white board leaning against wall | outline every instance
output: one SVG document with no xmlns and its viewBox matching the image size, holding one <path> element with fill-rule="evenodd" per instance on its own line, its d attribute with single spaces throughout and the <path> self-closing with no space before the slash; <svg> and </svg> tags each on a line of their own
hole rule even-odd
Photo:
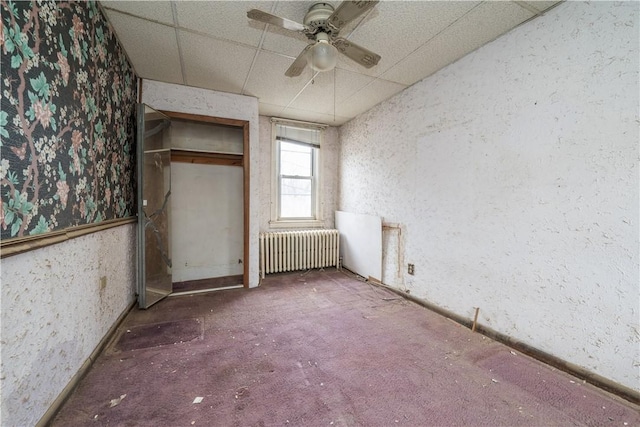
<svg viewBox="0 0 640 427">
<path fill-rule="evenodd" d="M 352 213 L 341 211 L 335 211 L 335 223 L 340 235 L 340 253 L 343 258 L 343 266 L 348 269 L 366 278 L 371 277 L 381 281 L 382 275 L 382 219 L 376 216 Z"/>
</svg>

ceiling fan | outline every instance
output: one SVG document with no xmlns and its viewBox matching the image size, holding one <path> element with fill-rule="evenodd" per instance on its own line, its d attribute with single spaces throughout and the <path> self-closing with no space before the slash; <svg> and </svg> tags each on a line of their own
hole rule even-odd
<svg viewBox="0 0 640 427">
<path fill-rule="evenodd" d="M 252 9 L 247 12 L 248 18 L 280 27 L 288 30 L 302 33 L 313 42 L 306 47 L 295 60 L 284 74 L 289 77 L 295 77 L 300 75 L 307 64 L 316 71 L 329 71 L 335 67 L 337 59 L 336 52 L 339 52 L 365 67 L 370 68 L 378 64 L 381 56 L 350 41 L 338 36 L 343 26 L 372 8 L 377 4 L 378 0 L 372 1 L 344 1 L 335 9 L 331 4 L 323 2 L 315 3 L 310 7 L 303 20 L 303 24 L 256 9 Z"/>
</svg>

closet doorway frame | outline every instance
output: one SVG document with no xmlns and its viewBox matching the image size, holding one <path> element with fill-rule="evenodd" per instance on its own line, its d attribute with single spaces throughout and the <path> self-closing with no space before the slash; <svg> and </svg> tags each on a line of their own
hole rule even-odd
<svg viewBox="0 0 640 427">
<path fill-rule="evenodd" d="M 250 240 L 249 236 L 250 204 L 250 184 L 249 131 L 250 121 L 194 114 L 163 110 L 157 110 L 172 119 L 177 119 L 242 128 L 243 132 L 243 155 L 233 155 L 210 153 L 204 153 L 182 149 L 171 149 L 171 157 L 173 162 L 175 156 L 176 161 L 195 163 L 241 166 L 243 170 L 243 281 L 243 288 L 249 288 L 249 246 Z"/>
</svg>

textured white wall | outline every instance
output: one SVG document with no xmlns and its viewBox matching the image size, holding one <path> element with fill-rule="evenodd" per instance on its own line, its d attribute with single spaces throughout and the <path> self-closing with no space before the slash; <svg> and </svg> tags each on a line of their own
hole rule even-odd
<svg viewBox="0 0 640 427">
<path fill-rule="evenodd" d="M 136 224 L 129 224 L 77 238 L 51 246 L 2 259 L 1 307 L 2 351 L 1 377 L 2 381 L 2 400 L 0 426 L 34 426 L 81 367 L 114 323 L 133 301 L 135 289 L 135 236 Z M 101 287 L 101 277 L 106 277 L 106 287 Z"/>
<path fill-rule="evenodd" d="M 258 255 L 258 235 L 260 216 L 260 195 L 259 177 L 260 153 L 258 145 L 259 140 L 258 131 L 258 102 L 256 98 L 179 85 L 148 80 L 143 80 L 142 89 L 142 101 L 154 109 L 250 121 L 250 129 L 249 153 L 250 159 L 250 196 L 249 219 L 250 236 L 249 255 L 249 286 L 254 287 L 258 285 L 259 274 Z"/>
<path fill-rule="evenodd" d="M 243 154 L 243 130 L 240 128 L 232 128 L 225 126 L 174 119 L 169 130 L 169 135 L 171 148 L 196 150 L 223 153 Z"/>
<path fill-rule="evenodd" d="M 321 150 L 321 188 L 323 200 L 322 214 L 326 228 L 334 228 L 334 213 L 337 208 L 338 192 L 338 167 L 339 149 L 337 128 L 328 126 L 325 130 L 323 144 Z M 260 159 L 259 171 L 260 179 L 260 231 L 267 231 L 271 229 L 269 222 L 271 218 L 271 186 L 272 138 L 270 117 L 260 116 L 259 121 L 260 143 L 259 141 Z"/>
<path fill-rule="evenodd" d="M 341 127 L 340 210 L 378 215 L 402 227 L 404 263 L 415 263 L 415 276 L 406 275 L 390 284 L 409 288 L 412 294 L 472 319 L 474 307 L 480 307 L 480 323 L 640 392 L 639 258 L 638 197 L 639 18 L 637 2 L 567 2 L 490 43 Z M 392 267 L 387 264 L 387 278 L 392 278 Z"/>
<path fill-rule="evenodd" d="M 177 282 L 222 277 L 243 274 L 244 265 L 239 262 L 244 256 L 243 185 L 243 169 L 236 166 L 197 164 L 173 162 L 171 168 L 172 195 L 170 212 L 171 218 L 172 276 L 173 282 Z"/>
</svg>

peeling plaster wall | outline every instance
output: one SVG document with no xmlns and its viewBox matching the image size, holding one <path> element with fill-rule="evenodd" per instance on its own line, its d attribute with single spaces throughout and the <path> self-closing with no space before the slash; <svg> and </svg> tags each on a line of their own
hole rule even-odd
<svg viewBox="0 0 640 427">
<path fill-rule="evenodd" d="M 321 176 L 322 212 L 325 228 L 334 228 L 335 212 L 337 208 L 338 190 L 338 161 L 339 155 L 338 132 L 337 127 L 326 127 L 321 150 Z M 268 231 L 272 229 L 270 225 L 271 214 L 272 144 L 271 118 L 266 116 L 259 116 L 260 147 L 260 163 L 259 167 L 260 191 L 260 231 Z"/>
<path fill-rule="evenodd" d="M 403 278 L 388 284 L 409 289 L 413 295 L 471 319 L 475 307 L 480 307 L 480 323 L 640 392 L 639 257 L 638 113 L 639 97 L 638 2 L 567 2 L 470 54 L 341 127 L 340 210 L 376 215 L 402 227 L 405 263 L 415 263 L 415 276 L 407 275 L 403 264 Z"/>
<path fill-rule="evenodd" d="M 27 426 L 36 424 L 87 359 L 118 318 L 133 303 L 135 288 L 135 223 L 79 237 L 54 245 L 3 259 L 1 275 L 1 355 L 2 401 L 0 426 Z M 106 286 L 101 287 L 101 278 L 106 278 Z"/>
<path fill-rule="evenodd" d="M 249 121 L 250 127 L 249 155 L 250 159 L 250 185 L 249 230 L 250 234 L 249 261 L 249 287 L 258 286 L 259 275 L 258 254 L 258 234 L 260 215 L 259 171 L 260 159 L 258 126 L 258 102 L 256 98 L 180 85 L 149 80 L 143 80 L 142 87 L 142 102 L 157 110 L 161 110 Z"/>
</svg>

